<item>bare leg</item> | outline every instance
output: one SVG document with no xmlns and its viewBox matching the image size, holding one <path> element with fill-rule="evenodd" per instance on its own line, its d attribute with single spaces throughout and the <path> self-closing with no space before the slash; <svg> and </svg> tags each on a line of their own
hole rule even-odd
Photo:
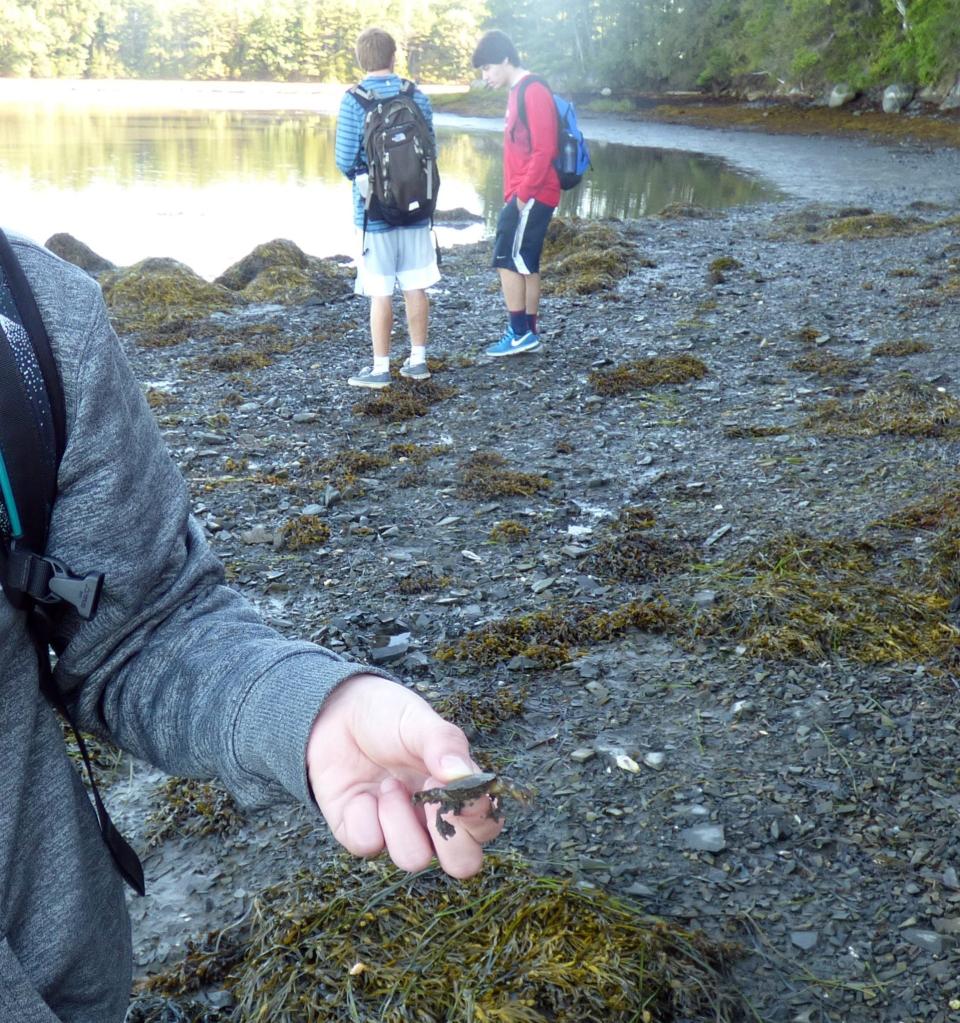
<svg viewBox="0 0 960 1023">
<path fill-rule="evenodd" d="M 534 315 L 538 313 L 541 289 L 540 274 L 534 273 L 523 277 L 525 284 L 525 303 L 524 307 L 525 311 L 528 315 Z"/>
<path fill-rule="evenodd" d="M 403 292 L 406 311 L 407 324 L 411 345 L 425 347 L 427 340 L 429 309 L 429 302 L 426 292 L 422 289 Z"/>
<path fill-rule="evenodd" d="M 525 309 L 525 279 L 523 275 L 503 268 L 498 268 L 503 295 L 508 312 L 515 312 Z"/>
<path fill-rule="evenodd" d="M 390 353 L 393 316 L 392 296 L 371 296 L 370 322 L 374 356 L 389 357 Z"/>
<path fill-rule="evenodd" d="M 539 273 L 524 275 L 498 267 L 504 299 L 508 312 L 516 312 L 522 310 L 531 315 L 538 313 L 541 288 L 540 277 Z"/>
</svg>

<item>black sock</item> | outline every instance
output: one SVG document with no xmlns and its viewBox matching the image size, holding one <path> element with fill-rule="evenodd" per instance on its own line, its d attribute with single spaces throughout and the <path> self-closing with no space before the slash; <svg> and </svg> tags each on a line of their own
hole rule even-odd
<svg viewBox="0 0 960 1023">
<path fill-rule="evenodd" d="M 510 311 L 509 315 L 510 319 L 510 326 L 518 338 L 523 335 L 528 331 L 527 320 L 527 316 L 524 310 L 517 312 Z"/>
<path fill-rule="evenodd" d="M 526 313 L 527 326 L 527 330 L 535 334 L 537 333 L 537 329 L 538 313 Z"/>
</svg>

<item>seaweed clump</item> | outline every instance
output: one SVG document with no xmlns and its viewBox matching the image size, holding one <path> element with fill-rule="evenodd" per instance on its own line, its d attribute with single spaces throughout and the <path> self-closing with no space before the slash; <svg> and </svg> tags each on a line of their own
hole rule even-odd
<svg viewBox="0 0 960 1023">
<path fill-rule="evenodd" d="M 926 342 L 916 339 L 896 339 L 878 344 L 872 349 L 870 354 L 875 357 L 903 357 L 913 354 L 927 353 L 933 350 L 933 346 Z"/>
<path fill-rule="evenodd" d="M 439 445 L 425 446 L 412 443 L 395 443 L 390 446 L 390 454 L 400 462 L 406 461 L 414 465 L 421 465 L 433 458 L 449 452 L 449 447 L 445 445 Z"/>
<path fill-rule="evenodd" d="M 789 429 L 783 425 L 763 424 L 731 424 L 723 425 L 724 436 L 731 439 L 748 438 L 761 438 L 775 436 L 781 436 L 789 433 Z"/>
<path fill-rule="evenodd" d="M 272 364 L 271 356 L 261 351 L 243 350 L 224 353 L 216 354 L 205 360 L 201 357 L 194 359 L 190 364 L 191 368 L 202 369 L 205 365 L 211 369 L 223 372 L 237 372 L 241 370 L 262 369 Z"/>
<path fill-rule="evenodd" d="M 145 396 L 147 403 L 151 409 L 157 410 L 166 408 L 177 401 L 176 397 L 168 392 L 151 387 L 145 392 Z"/>
<path fill-rule="evenodd" d="M 717 215 L 714 212 L 698 204 L 680 201 L 676 201 L 666 204 L 657 215 L 664 219 L 709 219 Z"/>
<path fill-rule="evenodd" d="M 960 402 L 937 388 L 919 381 L 908 374 L 898 374 L 882 389 L 869 391 L 850 405 L 845 407 L 836 398 L 820 403 L 804 423 L 807 428 L 826 434 L 845 437 L 870 437 L 885 434 L 919 437 L 955 436 L 960 426 Z"/>
<path fill-rule="evenodd" d="M 949 601 L 936 593 L 895 587 L 882 578 L 879 548 L 861 539 L 815 538 L 789 533 L 767 543 L 738 564 L 726 566 L 734 580 L 732 592 L 698 619 L 697 630 L 701 636 L 722 636 L 739 642 L 752 655 L 781 660 L 795 658 L 819 661 L 840 655 L 867 664 L 949 661 L 960 638 L 960 631 L 945 619 Z"/>
<path fill-rule="evenodd" d="M 347 297 L 351 292 L 352 273 L 334 260 L 308 256 L 292 240 L 276 239 L 257 246 L 245 257 L 226 270 L 214 283 L 233 291 L 238 291 L 248 300 L 256 302 L 275 302 L 288 305 L 312 301 L 328 302 Z"/>
<path fill-rule="evenodd" d="M 790 363 L 790 368 L 800 372 L 816 374 L 822 376 L 843 376 L 852 374 L 862 367 L 863 363 L 830 353 L 822 349 L 816 349 L 799 357 Z"/>
<path fill-rule="evenodd" d="M 321 476 L 331 480 L 338 489 L 343 491 L 355 484 L 359 477 L 379 470 L 391 464 L 391 456 L 358 450 L 344 449 L 330 458 L 321 460 L 316 463 L 316 470 Z"/>
<path fill-rule="evenodd" d="M 495 523 L 490 532 L 489 537 L 491 542 L 508 544 L 521 542 L 529 537 L 530 531 L 528 527 L 515 520 L 506 519 Z"/>
<path fill-rule="evenodd" d="M 960 591 L 960 485 L 952 483 L 918 503 L 903 509 L 876 523 L 877 526 L 908 533 L 912 550 L 916 550 L 916 541 L 922 541 L 926 550 L 921 550 L 921 558 L 903 564 L 905 569 L 919 560 L 920 568 L 913 573 L 917 582 L 951 601 L 952 608 Z"/>
<path fill-rule="evenodd" d="M 703 378 L 709 372 L 705 364 L 698 358 L 688 355 L 658 356 L 629 362 L 608 372 L 594 371 L 589 374 L 589 382 L 600 395 L 613 396 L 665 384 L 680 384 Z"/>
<path fill-rule="evenodd" d="M 303 514 L 285 522 L 280 531 L 281 546 L 288 550 L 293 551 L 322 546 L 330 539 L 330 528 L 328 524 L 315 514 Z"/>
<path fill-rule="evenodd" d="M 714 285 L 726 282 L 726 273 L 735 270 L 742 268 L 742 263 L 734 257 L 728 256 L 724 256 L 713 259 L 708 267 L 708 271 L 707 278 L 709 283 Z"/>
<path fill-rule="evenodd" d="M 229 310 L 243 301 L 226 288 L 207 282 L 187 266 L 172 259 L 153 258 L 144 260 L 128 268 L 104 273 L 100 280 L 105 300 L 120 332 L 145 330 L 174 322 L 181 328 L 185 322 L 205 318 L 212 312 Z"/>
<path fill-rule="evenodd" d="M 739 949 L 646 914 L 637 903 L 579 887 L 573 881 L 537 875 L 518 860 L 491 856 L 482 874 L 462 882 L 433 869 L 411 875 L 378 861 L 362 864 L 335 862 L 317 874 L 303 871 L 288 881 L 266 889 L 253 901 L 242 957 L 226 969 L 225 983 L 236 999 L 235 1015 L 240 1019 L 334 1023 L 351 1021 L 456 1020 L 460 1023 L 615 1023 L 678 1020 L 732 1023 L 745 1008 L 725 976 Z"/>
<path fill-rule="evenodd" d="M 506 721 L 522 715 L 525 705 L 526 689 L 509 685 L 495 686 L 492 692 L 486 691 L 476 694 L 469 694 L 460 689 L 434 702 L 434 708 L 440 715 L 464 728 L 471 728 L 480 732 L 492 732 Z"/>
<path fill-rule="evenodd" d="M 628 507 L 622 510 L 608 537 L 601 541 L 587 558 L 585 568 L 601 576 L 632 582 L 646 582 L 677 571 L 695 560 L 696 552 L 692 544 L 684 540 L 653 535 L 650 531 L 655 525 L 655 517 L 648 508 Z"/>
<path fill-rule="evenodd" d="M 451 645 L 442 645 L 434 652 L 438 660 L 468 661 L 483 666 L 492 666 L 515 657 L 523 659 L 525 666 L 550 669 L 571 661 L 578 649 L 614 638 L 634 629 L 652 632 L 663 632 L 677 624 L 680 616 L 666 600 L 659 598 L 650 601 L 638 600 L 631 601 L 609 612 L 584 608 L 543 610 L 494 621 L 467 633 Z"/>
<path fill-rule="evenodd" d="M 884 238 L 911 234 L 927 229 L 927 225 L 915 217 L 903 217 L 887 213 L 870 213 L 828 219 L 823 230 L 824 237 L 848 240 L 868 238 Z"/>
<path fill-rule="evenodd" d="M 398 581 L 397 586 L 398 592 L 404 595 L 418 595 L 439 590 L 450 584 L 450 576 L 438 576 L 429 571 L 423 571 L 405 576 Z"/>
<path fill-rule="evenodd" d="M 506 461 L 501 455 L 491 452 L 476 452 L 463 467 L 461 492 L 464 497 L 480 499 L 509 496 L 531 496 L 547 489 L 553 484 L 549 478 L 531 473 L 513 471 L 506 468 Z"/>
<path fill-rule="evenodd" d="M 556 218 L 551 222 L 545 242 L 543 258 L 550 268 L 544 279 L 544 292 L 561 295 L 581 295 L 613 290 L 620 279 L 626 276 L 634 266 L 654 266 L 652 262 L 637 258 L 635 248 L 613 225 L 575 219 L 571 220 Z"/>
<path fill-rule="evenodd" d="M 160 808 L 152 812 L 147 820 L 147 843 L 151 847 L 174 835 L 204 836 L 209 835 L 225 835 L 241 823 L 242 818 L 232 797 L 220 786 L 194 779 L 170 778 L 161 789 L 162 801 Z"/>
<path fill-rule="evenodd" d="M 771 237 L 779 240 L 801 237 L 810 241 L 823 242 L 838 240 L 855 240 L 909 235 L 929 230 L 931 225 L 914 216 L 899 216 L 887 213 L 877 213 L 865 207 L 832 208 L 823 204 L 814 203 L 798 211 L 785 214 L 776 218 L 776 228 Z"/>
<path fill-rule="evenodd" d="M 441 385 L 430 379 L 415 384 L 404 381 L 383 389 L 365 400 L 355 404 L 352 409 L 356 414 L 374 417 L 386 422 L 399 422 L 425 416 L 431 406 L 458 394 L 457 388 Z"/>
</svg>

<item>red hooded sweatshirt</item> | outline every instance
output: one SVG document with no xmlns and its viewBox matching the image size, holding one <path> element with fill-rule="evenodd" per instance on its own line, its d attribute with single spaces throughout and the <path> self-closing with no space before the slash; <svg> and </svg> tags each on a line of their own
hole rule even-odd
<svg viewBox="0 0 960 1023">
<path fill-rule="evenodd" d="M 561 193 L 558 177 L 552 162 L 557 155 L 557 137 L 558 129 L 556 108 L 549 88 L 541 82 L 533 81 L 526 87 L 524 98 L 527 126 L 522 122 L 518 114 L 517 98 L 522 79 L 509 91 L 505 127 L 504 152 L 504 200 L 509 201 L 516 196 L 522 204 L 532 197 L 551 207 L 558 206 Z"/>
</svg>

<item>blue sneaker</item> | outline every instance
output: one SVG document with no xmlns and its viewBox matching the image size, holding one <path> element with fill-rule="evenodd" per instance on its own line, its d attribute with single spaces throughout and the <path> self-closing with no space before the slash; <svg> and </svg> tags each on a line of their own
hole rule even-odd
<svg viewBox="0 0 960 1023">
<path fill-rule="evenodd" d="M 491 357 L 509 356 L 536 350 L 540 345 L 540 338 L 538 334 L 528 331 L 521 335 L 517 335 L 512 327 L 508 326 L 500 340 L 486 349 L 484 354 Z"/>
</svg>

